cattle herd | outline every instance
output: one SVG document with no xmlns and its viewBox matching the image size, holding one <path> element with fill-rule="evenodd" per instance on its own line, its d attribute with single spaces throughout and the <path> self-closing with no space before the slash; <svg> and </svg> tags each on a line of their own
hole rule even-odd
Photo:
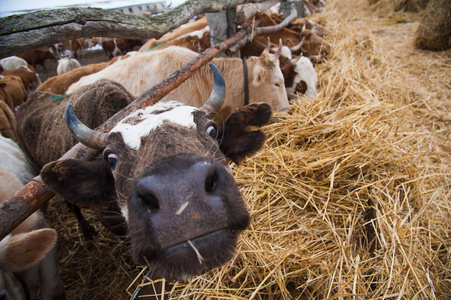
<svg viewBox="0 0 451 300">
<path fill-rule="evenodd" d="M 216 58 L 207 66 L 202 67 L 183 83 L 154 105 L 131 113 L 120 121 L 107 134 L 93 130 L 145 92 L 163 80 L 211 46 L 209 26 L 204 16 L 159 38 L 146 41 L 120 39 L 81 39 L 43 49 L 37 49 L 1 60 L 0 91 L 0 203 L 38 174 L 48 188 L 68 201 L 79 219 L 81 231 L 89 238 L 90 229 L 77 207 L 90 207 L 106 227 L 129 242 L 135 263 L 148 265 L 152 268 L 151 278 L 185 281 L 221 265 L 232 257 L 239 233 L 248 227 L 250 219 L 242 197 L 229 169 L 229 162 L 239 163 L 256 153 L 264 145 L 265 135 L 259 128 L 274 121 L 273 112 L 283 114 L 290 110 L 290 100 L 301 94 L 310 99 L 316 95 L 317 78 L 314 65 L 325 59 L 331 50 L 324 38 L 330 31 L 307 18 L 298 18 L 279 31 L 255 38 L 240 49 L 240 57 Z M 65 299 L 63 284 L 58 272 L 56 257 L 56 231 L 47 227 L 43 213 L 37 211 L 0 242 L 0 296 L 19 300 L 25 292 L 34 294 L 39 289 L 43 299 Z M 77 59 L 78 53 L 88 46 L 100 45 L 110 61 L 82 66 Z M 93 150 L 94 156 L 91 161 L 57 160 L 79 141 Z M 268 11 L 255 17 L 260 27 L 273 26 L 283 21 L 276 12 Z M 46 69 L 46 60 L 58 60 L 57 75 L 42 82 L 36 68 Z M 324 1 L 306 1 L 309 12 L 324 10 Z"/>
</svg>

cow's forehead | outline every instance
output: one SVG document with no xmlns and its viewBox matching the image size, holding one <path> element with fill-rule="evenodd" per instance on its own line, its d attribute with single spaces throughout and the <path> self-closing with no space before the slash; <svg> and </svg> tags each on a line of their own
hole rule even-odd
<svg viewBox="0 0 451 300">
<path fill-rule="evenodd" d="M 164 123 L 169 122 L 190 128 L 195 128 L 193 111 L 199 111 L 199 109 L 176 101 L 170 101 L 168 102 L 160 102 L 144 109 L 140 109 L 131 114 L 118 123 L 111 131 L 111 133 L 116 132 L 121 134 L 124 142 L 127 146 L 133 149 L 138 150 L 141 144 L 141 138 L 149 135 L 154 130 L 161 126 Z"/>
</svg>

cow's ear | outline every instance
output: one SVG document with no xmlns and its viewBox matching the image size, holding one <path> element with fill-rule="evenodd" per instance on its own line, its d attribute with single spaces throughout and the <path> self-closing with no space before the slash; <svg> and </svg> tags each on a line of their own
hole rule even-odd
<svg viewBox="0 0 451 300">
<path fill-rule="evenodd" d="M 222 137 L 220 143 L 220 148 L 225 156 L 237 164 L 246 158 L 254 154 L 263 147 L 265 139 L 265 134 L 259 130 L 253 130 L 249 127 L 261 127 L 270 121 L 272 113 L 271 106 L 265 103 L 254 103 L 241 108 L 230 116 L 226 121 L 223 128 Z"/>
<path fill-rule="evenodd" d="M 49 163 L 43 167 L 40 174 L 43 181 L 47 187 L 55 193 L 60 195 L 73 204 L 95 208 L 103 208 L 108 207 L 109 203 L 108 201 L 114 193 L 114 180 L 108 163 L 103 160 L 89 161 L 84 161 L 69 159 Z"/>
<path fill-rule="evenodd" d="M 261 85 L 262 84 L 266 83 L 266 77 L 267 79 L 269 75 L 270 76 L 268 71 L 268 67 L 264 67 L 264 63 L 260 61 L 260 62 L 256 64 L 252 71 L 253 73 L 253 77 L 252 84 L 257 87 Z"/>
</svg>

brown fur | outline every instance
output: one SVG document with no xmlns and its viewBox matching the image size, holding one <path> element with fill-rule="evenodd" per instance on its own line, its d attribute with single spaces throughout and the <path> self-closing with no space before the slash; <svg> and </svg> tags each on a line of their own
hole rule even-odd
<svg viewBox="0 0 451 300">
<path fill-rule="evenodd" d="M 75 59 L 79 58 L 78 57 L 78 51 L 83 49 L 84 45 L 84 38 L 80 38 L 78 39 L 72 40 L 70 41 L 70 45 L 72 50 L 72 54 Z"/>
<path fill-rule="evenodd" d="M 212 124 L 204 112 L 172 103 L 153 112 L 152 116 L 160 116 L 179 106 L 192 114 L 194 126 L 182 126 L 168 120 L 140 138 L 141 146 L 134 150 L 125 145 L 122 134 L 115 132 L 109 134 L 105 151 L 99 156 L 106 158 L 115 153 L 117 162 L 107 162 L 103 159 L 88 162 L 70 159 L 49 163 L 42 169 L 41 176 L 45 184 L 55 192 L 75 203 L 91 203 L 95 205 L 107 196 L 114 195 L 119 206 L 128 211 L 128 234 L 135 262 L 140 264 L 149 263 L 152 269 L 152 278 L 161 278 L 184 281 L 195 275 L 199 275 L 228 261 L 233 255 L 238 234 L 249 225 L 249 216 L 237 186 L 227 169 L 227 158 L 237 162 L 261 148 L 265 139 L 263 131 L 250 129 L 260 127 L 267 123 L 271 116 L 271 107 L 266 104 L 252 104 L 233 113 L 229 120 L 220 126 L 222 134 L 219 140 L 207 133 Z M 126 124 L 138 124 L 143 118 L 129 117 Z"/>
<path fill-rule="evenodd" d="M 84 85 L 89 84 L 102 78 L 106 78 L 119 82 L 131 93 L 137 97 L 156 84 L 162 81 L 195 57 L 197 53 L 181 47 L 174 46 L 162 50 L 139 53 L 124 60 L 117 62 L 109 68 L 81 79 L 70 87 L 67 92 L 73 91 Z M 283 80 L 283 75 L 279 69 L 278 62 L 268 61 L 276 56 L 264 52 L 260 57 L 252 57 L 247 60 L 249 85 L 249 103 L 266 102 L 276 111 L 287 111 L 289 107 Z M 225 119 L 229 116 L 224 112 L 232 112 L 244 105 L 244 77 L 242 60 L 238 58 L 216 58 L 212 61 L 219 69 L 224 77 L 227 91 L 224 103 L 219 112 Z M 172 91 L 161 100 L 175 100 L 201 108 L 210 93 L 213 83 L 211 72 L 208 66 L 203 66 L 177 88 Z"/>
<path fill-rule="evenodd" d="M 78 81 L 81 77 L 95 73 L 106 68 L 109 64 L 109 62 L 105 62 L 103 63 L 93 64 L 80 67 L 71 71 L 66 73 L 59 76 L 54 76 L 48 79 L 41 84 L 35 91 L 42 92 L 51 93 L 56 95 L 60 95 L 64 94 L 70 85 Z"/>
<path fill-rule="evenodd" d="M 69 133 L 64 118 L 64 112 L 68 103 L 72 103 L 81 120 L 88 126 L 92 128 L 96 128 L 113 115 L 132 101 L 133 97 L 119 84 L 106 80 L 102 80 L 90 86 L 83 87 L 72 94 L 57 98 L 50 94 L 38 92 L 30 94 L 29 100 L 16 112 L 17 134 L 20 144 L 29 157 L 31 158 L 38 168 L 51 161 L 56 160 L 72 147 L 76 142 Z"/>
<path fill-rule="evenodd" d="M 177 28 L 161 37 L 161 38 L 157 40 L 155 39 L 151 39 L 142 46 L 139 50 L 140 52 L 151 49 L 161 44 L 169 42 L 189 33 L 205 28 L 208 24 L 207 20 L 205 15 L 194 22 L 188 23 Z"/>
<path fill-rule="evenodd" d="M 0 99 L 4 100 L 8 104 L 13 111 L 16 106 L 21 105 L 27 98 L 28 94 L 21 78 L 12 74 L 0 79 Z"/>
<path fill-rule="evenodd" d="M 1 100 L 0 101 L 0 134 L 4 137 L 12 139 L 12 140 L 17 142 L 17 137 L 15 131 L 16 124 L 15 119 L 15 117 L 10 107 L 7 105 L 5 101 Z"/>
<path fill-rule="evenodd" d="M 55 55 L 48 50 L 36 49 L 30 51 L 19 54 L 17 56 L 22 58 L 26 60 L 28 64 L 32 65 L 35 69 L 37 65 L 41 65 L 44 69 L 46 69 L 45 65 L 45 61 L 48 59 L 52 59 L 56 60 L 57 59 Z"/>
<path fill-rule="evenodd" d="M 10 75 L 14 75 L 20 77 L 22 80 L 25 88 L 29 91 L 33 89 L 39 85 L 40 81 L 36 71 L 30 64 L 26 67 L 22 66 L 16 69 L 4 71 L 0 74 L 6 76 Z"/>
</svg>

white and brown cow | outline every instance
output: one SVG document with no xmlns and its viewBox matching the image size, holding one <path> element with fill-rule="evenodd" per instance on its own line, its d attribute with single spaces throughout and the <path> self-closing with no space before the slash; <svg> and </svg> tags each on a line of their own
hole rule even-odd
<svg viewBox="0 0 451 300">
<path fill-rule="evenodd" d="M 27 293 L 34 297 L 38 294 L 38 288 L 43 299 L 66 299 L 62 281 L 59 274 L 56 257 L 56 240 L 57 236 L 55 230 L 48 228 L 43 215 L 40 211 L 36 211 L 17 227 L 7 236 L 0 241 L 0 291 L 9 299 L 25 299 Z M 37 173 L 17 144 L 9 138 L 3 137 L 0 133 L 0 204 L 33 178 Z"/>
<path fill-rule="evenodd" d="M 250 219 L 241 195 L 228 167 L 228 161 L 240 162 L 260 149 L 265 141 L 265 134 L 256 128 L 265 125 L 271 117 L 271 107 L 264 103 L 253 103 L 234 112 L 229 118 L 218 124 L 210 119 L 222 105 L 225 95 L 225 84 L 219 70 L 212 66 L 214 73 L 214 86 L 209 99 L 200 109 L 177 101 L 159 102 L 152 106 L 132 112 L 107 133 L 101 133 L 91 130 L 78 121 L 70 106 L 66 109 L 66 119 L 69 127 L 78 140 L 101 151 L 93 161 L 62 160 L 49 163 L 41 170 L 41 176 L 47 187 L 75 204 L 102 208 L 113 202 L 119 206 L 127 225 L 127 231 L 134 260 L 140 264 L 150 264 L 153 278 L 185 281 L 221 265 L 232 257 L 239 233 L 248 227 Z M 90 110 L 77 112 L 80 118 L 90 119 L 99 117 Z"/>
<path fill-rule="evenodd" d="M 137 96 L 159 83 L 199 55 L 197 53 L 182 47 L 173 46 L 166 49 L 139 53 L 124 60 L 119 61 L 97 73 L 82 78 L 70 86 L 66 93 L 71 93 L 82 86 L 90 84 L 100 79 L 109 79 L 120 83 L 132 94 Z M 289 110 L 289 105 L 286 91 L 284 87 L 284 78 L 279 65 L 278 57 L 280 53 L 272 54 L 265 52 L 258 57 L 250 57 L 247 61 L 248 74 L 247 79 L 249 91 L 248 103 L 264 102 L 270 105 L 274 111 L 285 112 Z M 226 118 L 233 112 L 245 104 L 245 86 L 243 61 L 238 58 L 214 58 L 213 63 L 219 68 L 225 79 L 227 92 L 224 103 L 219 113 L 222 118 Z M 192 76 L 162 99 L 163 102 L 172 99 L 197 107 L 201 107 L 208 96 L 213 84 L 208 67 L 205 66 L 194 72 Z"/>
</svg>

